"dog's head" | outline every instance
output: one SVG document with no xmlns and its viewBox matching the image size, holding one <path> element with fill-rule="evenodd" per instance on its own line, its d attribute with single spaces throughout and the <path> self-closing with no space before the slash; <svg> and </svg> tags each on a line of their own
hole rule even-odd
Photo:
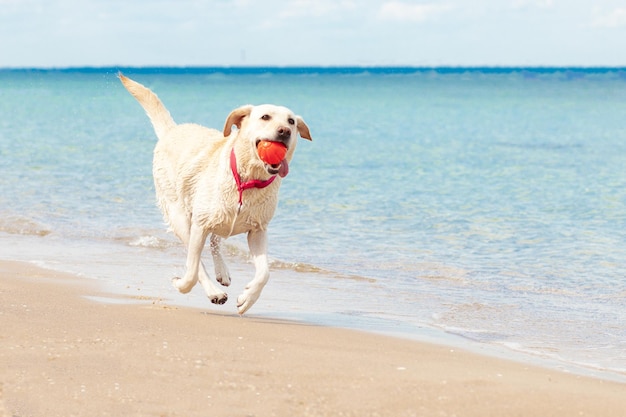
<svg viewBox="0 0 626 417">
<path fill-rule="evenodd" d="M 224 137 L 230 136 L 233 124 L 238 128 L 238 138 L 247 141 L 258 161 L 264 164 L 265 168 L 269 174 L 285 176 L 288 171 L 288 163 L 291 159 L 296 146 L 298 133 L 304 139 L 312 140 L 308 127 L 302 118 L 287 108 L 280 106 L 265 104 L 260 106 L 245 105 L 234 110 L 229 114 L 224 127 Z M 285 159 L 278 164 L 270 165 L 261 161 L 257 152 L 257 146 L 261 140 L 280 142 L 284 144 L 287 148 Z"/>
</svg>

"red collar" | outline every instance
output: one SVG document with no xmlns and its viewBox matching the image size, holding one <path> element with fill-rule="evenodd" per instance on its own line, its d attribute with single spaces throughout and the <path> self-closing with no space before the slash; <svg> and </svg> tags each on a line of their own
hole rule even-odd
<svg viewBox="0 0 626 417">
<path fill-rule="evenodd" d="M 237 170 L 237 163 L 235 153 L 233 148 L 230 155 L 230 165 L 236 184 L 239 195 L 239 209 L 242 205 L 243 193 L 244 190 L 252 188 L 264 188 L 268 186 L 275 180 L 276 176 L 273 176 L 266 180 L 250 180 L 242 184 L 241 178 Z"/>
</svg>

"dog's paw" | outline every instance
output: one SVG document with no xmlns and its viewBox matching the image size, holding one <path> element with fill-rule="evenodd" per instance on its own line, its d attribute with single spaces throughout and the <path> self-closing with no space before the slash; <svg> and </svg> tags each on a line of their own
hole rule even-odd
<svg viewBox="0 0 626 417">
<path fill-rule="evenodd" d="M 175 288 L 177 288 L 180 293 L 185 294 L 191 291 L 191 290 L 195 284 L 193 281 L 188 281 L 183 278 L 178 277 L 174 277 L 173 279 L 172 277 L 172 283 Z"/>
<path fill-rule="evenodd" d="M 223 294 L 217 294 L 210 297 L 209 298 L 211 302 L 211 303 L 219 305 L 225 304 L 228 299 L 228 295 L 225 293 L 221 293 Z"/>
<path fill-rule="evenodd" d="M 223 286 L 228 287 L 231 283 L 231 279 L 228 273 L 224 274 L 226 275 L 218 274 L 216 276 L 216 280 Z"/>
<path fill-rule="evenodd" d="M 254 303 L 258 300 L 260 293 L 255 293 L 247 290 L 238 297 L 237 301 L 238 313 L 242 315 L 250 308 L 254 305 Z"/>
<path fill-rule="evenodd" d="M 221 285 L 226 287 L 230 285 L 231 284 L 231 280 L 229 272 L 227 266 L 222 262 L 215 262 L 215 269 L 216 279 Z"/>
</svg>

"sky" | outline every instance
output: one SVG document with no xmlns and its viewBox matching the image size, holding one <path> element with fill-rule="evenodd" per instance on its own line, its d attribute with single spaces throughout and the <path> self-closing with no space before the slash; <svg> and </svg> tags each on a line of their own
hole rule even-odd
<svg viewBox="0 0 626 417">
<path fill-rule="evenodd" d="M 626 0 L 362 0 L 176 0 L 0 0 L 0 68 L 40 67 L 49 68 L 115 66 L 626 66 Z"/>
</svg>

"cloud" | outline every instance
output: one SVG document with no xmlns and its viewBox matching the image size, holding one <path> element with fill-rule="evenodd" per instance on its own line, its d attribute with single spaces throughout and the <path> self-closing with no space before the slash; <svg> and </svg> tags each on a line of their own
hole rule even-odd
<svg viewBox="0 0 626 417">
<path fill-rule="evenodd" d="M 378 18 L 382 20 L 404 21 L 421 22 L 435 18 L 441 14 L 452 9 L 452 6 L 443 4 L 443 5 L 430 3 L 426 4 L 414 4 L 398 1 L 391 1 L 383 4 L 379 10 L 378 14 Z"/>
<path fill-rule="evenodd" d="M 294 0 L 287 3 L 282 11 L 277 15 L 281 18 L 289 18 L 306 16 L 309 17 L 320 17 L 329 15 L 333 13 L 354 9 L 357 7 L 355 1 L 345 0 L 340 1 L 334 0 Z"/>
<path fill-rule="evenodd" d="M 512 0 L 511 7 L 515 9 L 534 8 L 538 8 L 545 9 L 550 8 L 554 6 L 554 0 Z"/>
<path fill-rule="evenodd" d="M 605 28 L 609 28 L 626 27 L 626 8 L 618 8 L 613 10 L 607 14 L 597 17 L 592 23 L 593 27 Z"/>
<path fill-rule="evenodd" d="M 304 21 L 321 20 L 334 21 L 341 18 L 344 14 L 353 11 L 358 8 L 356 2 L 352 0 L 292 0 L 284 2 L 265 3 L 257 2 L 254 6 L 263 5 L 265 10 L 258 10 L 258 15 L 263 17 L 260 24 L 256 27 L 264 29 L 273 29 L 285 26 L 295 20 Z M 247 0 L 236 0 L 241 3 Z M 267 13 L 268 9 L 272 12 Z"/>
</svg>

